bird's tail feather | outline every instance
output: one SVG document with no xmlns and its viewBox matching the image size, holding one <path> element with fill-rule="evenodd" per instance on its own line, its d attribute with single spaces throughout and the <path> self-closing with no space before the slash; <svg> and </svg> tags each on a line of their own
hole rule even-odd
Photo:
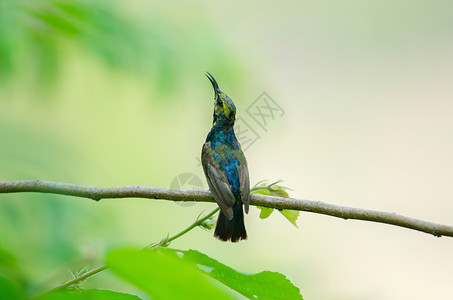
<svg viewBox="0 0 453 300">
<path fill-rule="evenodd" d="M 239 240 L 246 239 L 247 235 L 244 223 L 244 215 L 243 213 L 242 204 L 238 205 L 233 205 L 233 220 L 228 220 L 226 216 L 220 211 L 217 221 L 216 227 L 215 229 L 214 236 L 223 241 L 239 242 Z"/>
</svg>

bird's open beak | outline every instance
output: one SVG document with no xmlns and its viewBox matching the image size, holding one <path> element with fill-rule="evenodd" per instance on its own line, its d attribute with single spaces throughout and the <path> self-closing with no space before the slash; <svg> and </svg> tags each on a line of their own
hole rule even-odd
<svg viewBox="0 0 453 300">
<path fill-rule="evenodd" d="M 219 90 L 220 92 L 220 90 L 216 81 L 214 77 L 208 72 L 207 71 L 205 75 L 207 76 L 211 83 L 214 89 L 216 96 Z"/>
</svg>

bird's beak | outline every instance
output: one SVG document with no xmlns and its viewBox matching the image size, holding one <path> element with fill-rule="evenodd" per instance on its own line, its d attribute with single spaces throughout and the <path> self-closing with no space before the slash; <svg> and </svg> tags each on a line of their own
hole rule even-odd
<svg viewBox="0 0 453 300">
<path fill-rule="evenodd" d="M 214 77 L 208 72 L 207 71 L 205 75 L 207 76 L 211 83 L 214 89 L 215 93 L 216 96 L 219 90 L 220 92 L 220 90 L 216 81 Z"/>
</svg>

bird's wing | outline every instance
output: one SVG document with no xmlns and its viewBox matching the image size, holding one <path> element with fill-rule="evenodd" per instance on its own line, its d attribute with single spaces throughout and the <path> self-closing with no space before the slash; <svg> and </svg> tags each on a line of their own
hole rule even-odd
<svg viewBox="0 0 453 300">
<path fill-rule="evenodd" d="M 214 198 L 219 206 L 221 210 L 229 221 L 233 218 L 233 213 L 232 206 L 234 205 L 235 201 L 234 195 L 232 194 L 225 171 L 220 170 L 218 163 L 214 160 L 211 147 L 210 142 L 206 142 L 203 146 L 202 151 L 202 163 L 205 175 L 207 179 L 208 185 L 212 193 Z"/>
<path fill-rule="evenodd" d="M 241 201 L 243 202 L 245 211 L 247 214 L 249 210 L 250 198 L 250 189 L 249 174 L 246 160 L 244 155 L 241 150 L 238 156 L 238 157 L 240 164 L 237 168 L 239 179 L 241 195 Z"/>
</svg>

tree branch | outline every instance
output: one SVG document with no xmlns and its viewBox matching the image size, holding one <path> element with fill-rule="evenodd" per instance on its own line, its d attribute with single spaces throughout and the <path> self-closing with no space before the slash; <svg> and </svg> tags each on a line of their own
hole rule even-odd
<svg viewBox="0 0 453 300">
<path fill-rule="evenodd" d="M 12 181 L 0 182 L 0 193 L 37 192 L 58 194 L 89 198 L 98 201 L 102 199 L 123 198 L 143 198 L 179 201 L 208 202 L 215 202 L 209 191 L 195 190 L 179 190 L 140 186 L 110 187 L 93 187 L 37 180 L 23 180 L 21 181 Z M 453 226 L 438 224 L 404 216 L 394 213 L 356 208 L 334 205 L 316 201 L 259 195 L 251 195 L 251 204 L 278 209 L 284 209 L 304 211 L 332 216 L 345 219 L 353 219 L 383 223 L 411 229 L 431 234 L 438 237 L 443 236 L 448 236 L 453 237 Z"/>
</svg>

